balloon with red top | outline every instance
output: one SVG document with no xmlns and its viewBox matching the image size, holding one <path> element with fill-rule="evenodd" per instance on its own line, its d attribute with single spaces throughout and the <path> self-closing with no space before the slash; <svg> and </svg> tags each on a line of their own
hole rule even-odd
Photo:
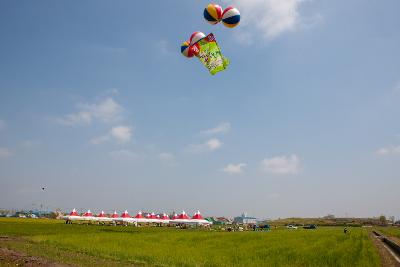
<svg viewBox="0 0 400 267">
<path fill-rule="evenodd" d="M 195 31 L 197 32 L 194 32 L 191 36 L 189 41 L 190 43 L 190 45 L 192 45 L 196 43 L 200 40 L 206 36 L 203 32 Z"/>
<path fill-rule="evenodd" d="M 223 25 L 229 28 L 233 28 L 237 26 L 239 24 L 240 20 L 240 13 L 238 9 L 234 7 L 230 6 L 223 11 L 222 18 Z"/>
</svg>

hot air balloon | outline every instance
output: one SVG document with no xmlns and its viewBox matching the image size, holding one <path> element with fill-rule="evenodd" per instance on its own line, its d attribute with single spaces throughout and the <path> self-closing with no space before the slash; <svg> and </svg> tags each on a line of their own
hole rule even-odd
<svg viewBox="0 0 400 267">
<path fill-rule="evenodd" d="M 218 23 L 221 21 L 222 17 L 222 10 L 221 6 L 214 4 L 209 4 L 204 10 L 204 17 L 207 22 L 213 25 Z"/>
</svg>

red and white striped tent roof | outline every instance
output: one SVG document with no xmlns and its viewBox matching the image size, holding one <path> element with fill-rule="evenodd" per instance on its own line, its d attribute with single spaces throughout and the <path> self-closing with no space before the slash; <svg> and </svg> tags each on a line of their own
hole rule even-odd
<svg viewBox="0 0 400 267">
<path fill-rule="evenodd" d="M 131 217 L 128 212 L 129 211 L 125 210 L 124 213 L 121 214 L 121 217 L 124 218 L 131 218 Z"/>
<path fill-rule="evenodd" d="M 70 216 L 79 216 L 79 215 L 76 210 L 77 209 L 73 209 L 69 215 Z"/>
<path fill-rule="evenodd" d="M 192 219 L 201 220 L 203 219 L 202 214 L 201 216 L 200 211 L 197 211 L 192 218 Z"/>
<path fill-rule="evenodd" d="M 92 217 L 93 215 L 91 211 L 89 209 L 86 213 L 85 212 L 83 216 L 86 217 Z"/>
<path fill-rule="evenodd" d="M 175 212 L 172 218 L 172 220 L 175 220 L 179 218 L 179 217 Z"/>
<path fill-rule="evenodd" d="M 189 216 L 184 212 L 186 211 L 182 211 L 182 212 L 178 217 L 178 219 L 183 219 L 187 220 L 190 219 Z"/>
<path fill-rule="evenodd" d="M 97 217 L 102 217 L 100 218 L 107 217 L 104 211 L 101 211 L 100 214 L 99 213 Z"/>
<path fill-rule="evenodd" d="M 140 210 L 134 218 L 144 218 L 144 216 L 143 216 L 141 211 Z"/>
<path fill-rule="evenodd" d="M 157 219 L 157 217 L 153 211 L 150 216 L 150 219 Z"/>
<path fill-rule="evenodd" d="M 163 214 L 160 219 L 163 220 L 169 220 L 170 218 L 166 215 L 168 214 L 163 213 Z"/>
<path fill-rule="evenodd" d="M 118 218 L 119 217 L 116 211 L 114 211 L 113 216 L 112 214 L 111 218 Z"/>
<path fill-rule="evenodd" d="M 147 218 L 150 218 L 151 217 L 150 213 L 148 213 L 144 216 Z"/>
</svg>

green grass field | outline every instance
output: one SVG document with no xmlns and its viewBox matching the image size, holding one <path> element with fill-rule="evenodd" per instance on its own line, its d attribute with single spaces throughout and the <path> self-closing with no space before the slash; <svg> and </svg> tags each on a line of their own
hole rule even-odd
<svg viewBox="0 0 400 267">
<path fill-rule="evenodd" d="M 400 239 L 400 228 L 388 227 L 378 227 L 377 230 L 381 232 L 383 234 L 387 236 L 395 237 Z"/>
<path fill-rule="evenodd" d="M 23 252 L 28 254 L 47 258 L 57 262 L 83 266 L 100 265 L 125 265 L 129 264 L 144 266 L 318 266 L 380 266 L 379 257 L 372 243 L 369 239 L 367 230 L 360 228 L 352 228 L 350 234 L 344 236 L 342 228 L 328 227 L 315 230 L 288 230 L 284 229 L 267 232 L 224 232 L 200 230 L 185 230 L 170 228 L 147 228 L 83 225 L 65 225 L 63 221 L 47 220 L 12 219 L 0 219 L 0 236 L 17 237 L 11 241 L 0 241 L 0 246 Z"/>
</svg>

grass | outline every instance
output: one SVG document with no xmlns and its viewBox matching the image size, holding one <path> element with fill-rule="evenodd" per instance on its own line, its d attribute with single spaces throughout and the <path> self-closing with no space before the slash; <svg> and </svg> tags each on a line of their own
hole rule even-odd
<svg viewBox="0 0 400 267">
<path fill-rule="evenodd" d="M 398 227 L 378 227 L 377 230 L 381 232 L 383 234 L 387 236 L 395 237 L 400 238 L 400 228 Z"/>
<path fill-rule="evenodd" d="M 220 232 L 200 230 L 182 230 L 171 228 L 144 228 L 101 226 L 81 225 L 65 225 L 62 221 L 48 220 L 8 219 L 0 219 L 0 235 L 20 237 L 25 241 L 1 241 L 0 245 L 24 252 L 30 255 L 45 257 L 61 263 L 73 264 L 82 266 L 103 265 L 125 265 L 130 264 L 148 266 L 364 266 L 380 266 L 379 257 L 365 229 L 359 228 L 352 228 L 350 234 L 344 235 L 341 228 L 329 227 L 312 230 L 299 229 L 295 230 L 274 230 L 270 232 Z M 98 264 L 101 260 L 105 264 Z"/>
</svg>

